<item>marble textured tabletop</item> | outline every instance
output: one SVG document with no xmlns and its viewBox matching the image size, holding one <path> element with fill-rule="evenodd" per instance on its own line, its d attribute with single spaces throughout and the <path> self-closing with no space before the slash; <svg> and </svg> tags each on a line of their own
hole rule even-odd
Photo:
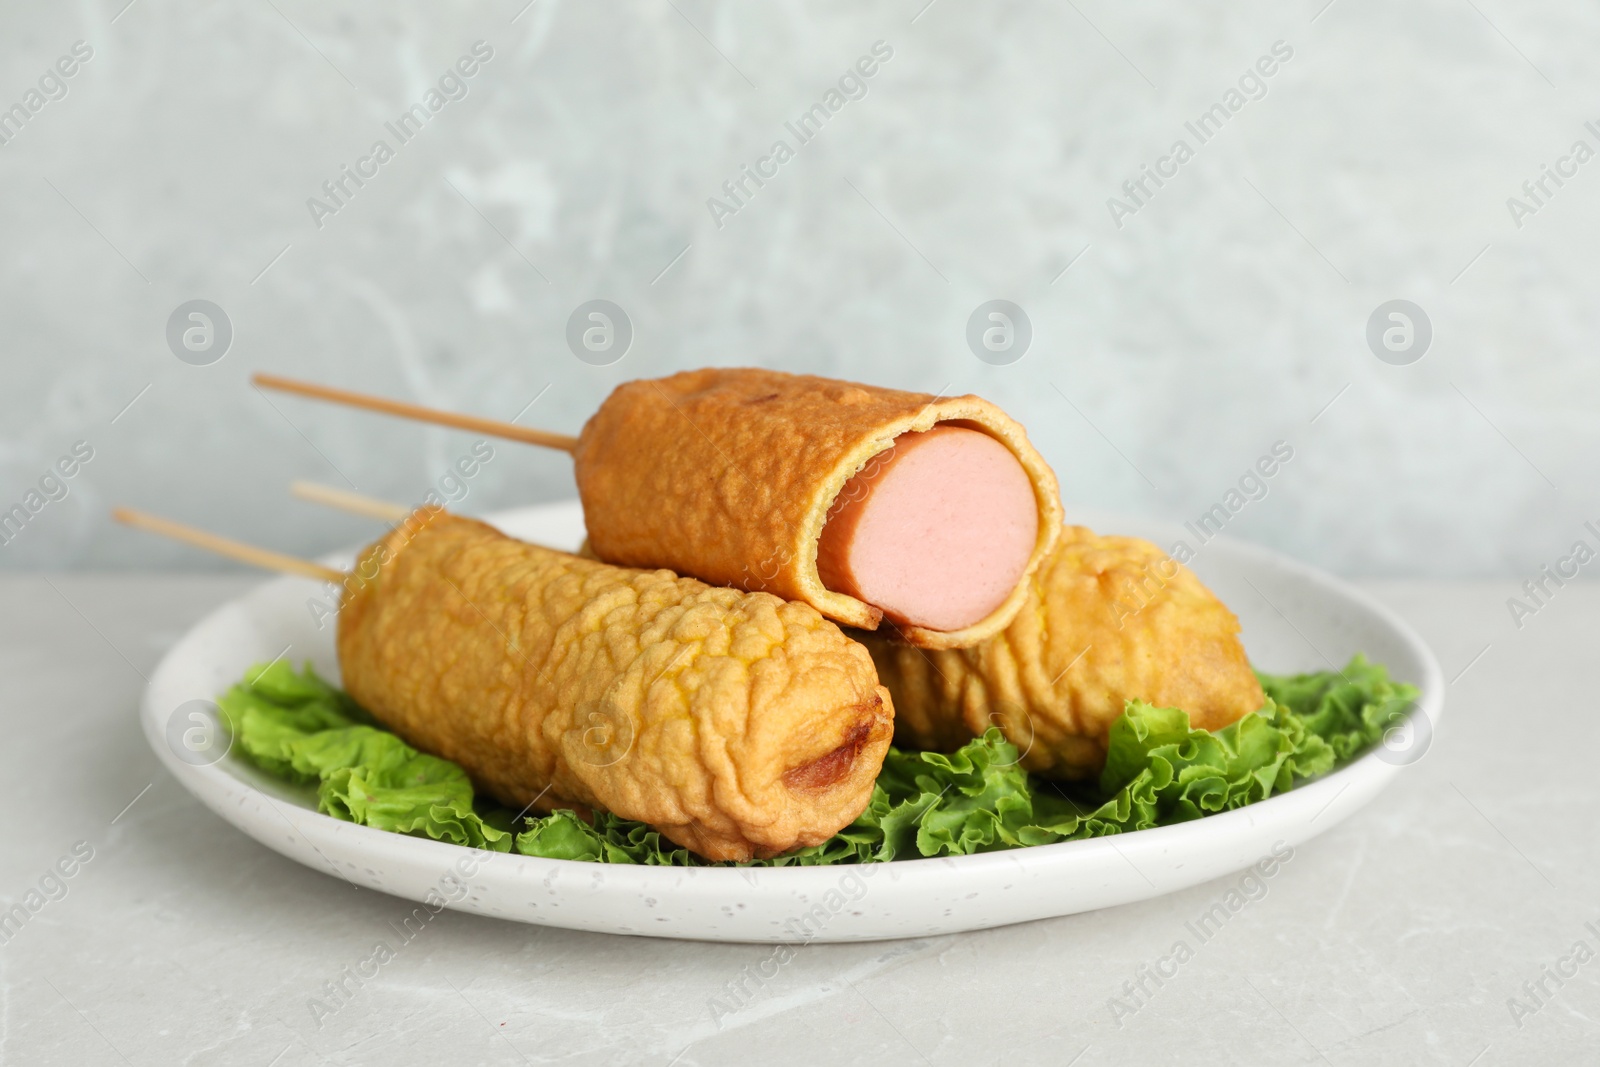
<svg viewBox="0 0 1600 1067">
<path fill-rule="evenodd" d="M 0 930 L 0 1062 L 18 1064 L 616 1064 L 1051 1063 L 1479 1064 L 1592 1062 L 1600 1043 L 1600 873 L 1594 635 L 1600 628 L 1600 588 L 1569 586 L 1518 629 L 1507 612 L 1505 584 L 1368 584 L 1432 642 L 1451 681 L 1441 730 L 1430 750 L 1375 804 L 1304 847 L 1220 930 L 1200 943 L 1186 925 L 1235 887 L 1231 878 L 1128 907 L 977 933 L 881 944 L 808 946 L 770 977 L 756 971 L 771 949 L 583 934 L 445 912 L 405 943 L 373 979 L 354 985 L 345 977 L 411 906 L 299 866 L 251 841 L 205 809 L 161 770 L 135 723 L 141 686 L 164 650 L 205 611 L 258 580 L 250 576 L 62 575 L 0 577 L 0 803 L 0 904 L 7 908 L 36 890 L 46 900 L 22 927 Z M 1194 952 L 1159 984 L 1147 976 L 1180 939 Z M 349 994 L 333 1015 L 312 1010 L 326 983 L 344 981 Z"/>
</svg>

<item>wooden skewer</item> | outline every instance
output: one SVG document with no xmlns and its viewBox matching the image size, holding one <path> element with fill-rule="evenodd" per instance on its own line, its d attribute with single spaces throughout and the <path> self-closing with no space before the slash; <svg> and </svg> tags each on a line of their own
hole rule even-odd
<svg viewBox="0 0 1600 1067">
<path fill-rule="evenodd" d="M 367 394 L 261 373 L 251 379 L 256 386 L 405 418 L 471 431 L 571 453 L 576 449 L 578 439 L 572 436 L 520 426 L 514 423 L 449 412 L 405 402 L 391 400 Z"/>
<path fill-rule="evenodd" d="M 290 486 L 290 491 L 293 496 L 306 501 L 385 522 L 396 523 L 406 518 L 413 510 L 400 505 L 320 484 L 303 481 L 293 481 Z"/>
<path fill-rule="evenodd" d="M 118 522 L 177 540 L 243 563 L 283 573 L 309 577 L 335 583 L 342 583 L 347 578 L 343 571 L 317 563 L 233 540 L 200 529 L 128 508 L 113 508 L 112 517 Z"/>
<path fill-rule="evenodd" d="M 290 492 L 295 497 L 317 504 L 390 523 L 397 524 L 430 507 L 426 505 L 413 509 L 387 501 L 358 494 L 318 483 L 295 481 L 290 484 Z M 586 546 L 573 554 L 595 559 L 593 555 L 588 555 Z"/>
</svg>

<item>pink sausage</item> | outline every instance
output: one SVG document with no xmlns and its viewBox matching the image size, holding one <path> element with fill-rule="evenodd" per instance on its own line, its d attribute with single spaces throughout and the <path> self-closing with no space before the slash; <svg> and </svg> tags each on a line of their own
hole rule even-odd
<svg viewBox="0 0 1600 1067">
<path fill-rule="evenodd" d="M 818 544 L 818 570 L 824 586 L 879 607 L 891 621 L 942 631 L 958 630 L 979 621 L 997 609 L 1018 584 L 1038 537 L 1038 508 L 1031 483 L 1019 462 L 1003 444 L 980 431 L 940 424 L 927 431 L 903 434 L 848 482 L 833 505 Z"/>
</svg>

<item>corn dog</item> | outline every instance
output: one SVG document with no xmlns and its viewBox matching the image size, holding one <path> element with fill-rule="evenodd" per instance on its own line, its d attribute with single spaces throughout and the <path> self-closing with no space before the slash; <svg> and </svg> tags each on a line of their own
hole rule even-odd
<svg viewBox="0 0 1600 1067">
<path fill-rule="evenodd" d="M 483 791 L 511 806 L 600 808 L 651 824 L 672 840 L 714 861 L 770 856 L 826 840 L 864 810 L 891 737 L 893 707 L 867 653 L 811 607 L 764 594 L 717 588 L 667 572 L 627 570 L 509 539 L 485 524 L 436 511 L 421 511 L 366 550 L 345 589 L 336 638 L 345 688 L 360 704 L 417 748 L 459 762 Z"/>
<path fill-rule="evenodd" d="M 710 369 L 624 384 L 610 395 L 579 438 L 267 374 L 252 376 L 256 385 L 382 413 L 486 433 L 572 453 L 595 553 L 602 559 L 626 566 L 665 567 L 716 584 L 763 591 L 810 604 L 835 621 L 872 630 L 886 617 L 903 640 L 928 648 L 964 647 L 1002 630 L 1022 602 L 1025 581 L 1060 532 L 1061 510 L 1055 478 L 1017 423 L 987 401 L 971 396 L 944 398 L 756 369 Z"/>
<path fill-rule="evenodd" d="M 1026 595 L 1026 581 L 1059 535 L 1061 509 L 1055 477 L 1017 424 L 992 404 L 973 396 L 943 398 L 757 369 L 707 369 L 622 384 L 583 427 L 573 456 L 592 549 L 603 561 L 630 566 L 667 566 L 709 582 L 805 602 L 837 622 L 874 630 L 886 614 L 904 641 L 929 648 L 963 647 L 995 634 L 1011 620 Z"/>
<path fill-rule="evenodd" d="M 1192 725 L 1214 731 L 1260 708 L 1266 700 L 1238 639 L 1238 619 L 1189 571 L 1152 543 L 1134 538 L 1099 536 L 1084 527 L 1068 526 L 1050 557 L 1030 580 L 1026 602 L 1005 632 L 967 649 L 924 652 L 875 634 L 855 634 L 867 646 L 895 703 L 897 741 L 905 746 L 950 751 L 996 724 L 1019 749 L 1025 769 L 1061 778 L 1082 778 L 1096 775 L 1104 763 L 1108 730 L 1131 698 L 1188 711 Z"/>
</svg>

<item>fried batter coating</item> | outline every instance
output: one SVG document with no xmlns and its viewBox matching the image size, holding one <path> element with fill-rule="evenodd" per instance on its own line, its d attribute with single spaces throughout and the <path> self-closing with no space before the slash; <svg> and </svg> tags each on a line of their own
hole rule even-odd
<svg viewBox="0 0 1600 1067">
<path fill-rule="evenodd" d="M 883 612 L 852 596 L 826 589 L 817 571 L 817 544 L 831 507 L 848 481 L 902 434 L 946 423 L 981 431 L 998 440 L 1016 457 L 1030 481 L 1039 509 L 1037 541 L 1022 578 L 1008 598 L 983 619 L 959 630 L 939 631 L 907 625 L 899 636 L 910 643 L 929 648 L 962 648 L 999 632 L 1016 613 L 1026 594 L 1026 581 L 1053 545 L 1060 528 L 1061 509 L 1055 476 L 1016 422 L 991 403 L 971 395 L 945 398 L 757 369 L 710 369 L 622 384 L 583 427 L 573 459 L 593 550 L 600 559 L 624 566 L 665 566 L 716 585 L 763 591 L 811 605 L 833 620 L 875 630 Z"/>
<path fill-rule="evenodd" d="M 417 748 L 460 763 L 483 791 L 513 808 L 597 808 L 654 825 L 668 838 L 711 860 L 738 860 L 769 856 L 825 841 L 864 810 L 892 734 L 892 704 L 866 651 L 808 605 L 708 585 L 671 574 L 618 568 L 508 538 L 487 525 L 439 512 L 419 514 L 368 549 L 348 585 L 339 618 L 338 645 L 344 684 L 353 698 Z"/>
<path fill-rule="evenodd" d="M 949 751 L 996 724 L 1023 753 L 1024 768 L 1051 776 L 1070 779 L 1093 777 L 1104 764 L 1109 729 L 1130 698 L 1187 711 L 1194 726 L 1216 730 L 1260 708 L 1266 700 L 1238 637 L 1238 619 L 1189 571 L 1152 543 L 1135 538 L 1097 535 L 1085 527 L 1070 526 L 1033 579 L 1025 605 L 1004 633 L 968 649 L 926 652 L 871 634 L 856 634 L 868 647 L 895 702 L 897 743 L 910 747 Z"/>
</svg>

